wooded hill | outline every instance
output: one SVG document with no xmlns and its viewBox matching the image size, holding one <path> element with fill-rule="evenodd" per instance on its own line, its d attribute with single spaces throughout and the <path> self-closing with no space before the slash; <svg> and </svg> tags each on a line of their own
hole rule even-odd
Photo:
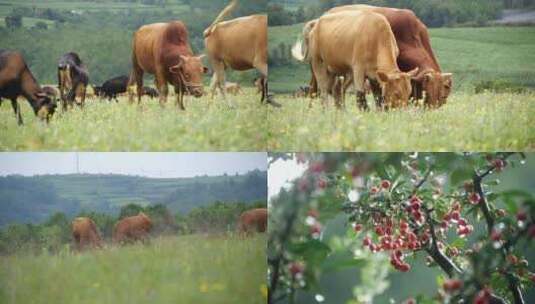
<svg viewBox="0 0 535 304">
<path fill-rule="evenodd" d="M 20 176 L 9 176 L 0 178 L 0 227 L 16 222 L 23 223 L 39 223 L 55 212 L 62 212 L 69 216 L 73 216 L 84 210 L 117 215 L 121 207 L 127 204 L 134 203 L 144 206 L 162 204 L 173 212 L 187 213 L 193 208 L 208 205 L 217 201 L 226 202 L 240 202 L 249 203 L 265 200 L 267 196 L 267 172 L 256 170 L 243 175 L 203 176 L 191 178 L 150 178 L 137 176 L 76 174 L 68 175 L 46 175 L 30 177 Z"/>
</svg>

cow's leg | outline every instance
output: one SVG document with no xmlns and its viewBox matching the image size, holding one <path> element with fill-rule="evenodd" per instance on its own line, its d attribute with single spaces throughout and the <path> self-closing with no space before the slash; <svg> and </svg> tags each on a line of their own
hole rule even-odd
<svg viewBox="0 0 535 304">
<path fill-rule="evenodd" d="M 370 86 L 373 94 L 377 109 L 382 109 L 384 102 L 380 85 L 378 81 L 371 79 L 369 79 Z"/>
<path fill-rule="evenodd" d="M 181 85 L 176 85 L 175 87 L 174 85 L 176 97 L 176 104 L 181 110 L 185 110 L 184 103 L 183 104 L 184 91 Z"/>
<path fill-rule="evenodd" d="M 17 121 L 18 125 L 22 125 L 23 123 L 23 122 L 21 114 L 19 105 L 16 98 L 12 98 L 14 99 L 11 99 L 12 108 L 13 108 L 16 118 L 17 116 Z"/>
<path fill-rule="evenodd" d="M 356 91 L 357 105 L 360 109 L 365 110 L 369 110 L 366 100 L 365 91 L 365 73 L 364 73 L 356 68 L 354 68 L 353 73 L 353 77 L 355 89 Z"/>
<path fill-rule="evenodd" d="M 167 99 L 168 93 L 168 86 L 166 80 L 162 77 L 157 76 L 156 81 L 159 92 L 160 90 L 159 103 L 161 107 L 164 107 L 165 104 Z"/>
<path fill-rule="evenodd" d="M 213 100 L 215 96 L 216 88 L 216 82 L 218 81 L 217 79 L 217 75 L 214 71 L 212 78 L 211 79 L 210 87 L 211 99 Z"/>
<path fill-rule="evenodd" d="M 84 107 L 85 103 L 86 93 L 86 89 L 87 89 L 85 84 L 81 83 L 80 85 L 81 89 L 81 104 L 80 104 L 82 108 Z"/>
<path fill-rule="evenodd" d="M 329 95 L 330 97 L 332 87 L 334 83 L 334 78 L 331 76 L 329 74 L 326 67 L 319 59 L 313 59 L 313 68 L 318 85 L 320 92 L 322 105 L 324 106 L 328 103 Z"/>
</svg>

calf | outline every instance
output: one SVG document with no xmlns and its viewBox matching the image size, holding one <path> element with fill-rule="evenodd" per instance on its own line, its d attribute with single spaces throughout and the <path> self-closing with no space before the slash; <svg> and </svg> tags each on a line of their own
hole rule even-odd
<svg viewBox="0 0 535 304">
<path fill-rule="evenodd" d="M 102 98 L 107 98 L 110 102 L 113 98 L 117 103 L 118 101 L 117 94 L 126 93 L 127 91 L 129 81 L 129 77 L 125 75 L 120 75 L 122 76 L 115 77 L 105 81 L 99 89 L 99 96 Z"/>
<path fill-rule="evenodd" d="M 72 107 L 76 100 L 77 95 L 81 95 L 80 104 L 83 107 L 86 95 L 86 90 L 89 80 L 89 75 L 85 66 L 77 53 L 71 52 L 65 54 L 59 59 L 58 66 L 58 86 L 61 96 L 63 110 L 67 110 L 68 105 Z"/>
<path fill-rule="evenodd" d="M 46 120 L 48 122 L 50 117 L 52 116 L 56 108 L 56 104 L 54 100 L 43 91 L 35 79 L 28 67 L 21 53 L 13 51 L 3 50 L 0 49 L 0 99 L 5 98 L 10 99 L 14 111 L 19 125 L 23 124 L 20 108 L 17 101 L 18 96 L 24 96 L 30 104 L 36 116 Z"/>
</svg>

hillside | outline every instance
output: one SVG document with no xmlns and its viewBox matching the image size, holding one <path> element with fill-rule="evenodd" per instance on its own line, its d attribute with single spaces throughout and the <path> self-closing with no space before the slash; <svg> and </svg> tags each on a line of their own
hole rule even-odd
<svg viewBox="0 0 535 304">
<path fill-rule="evenodd" d="M 70 216 L 76 214 L 82 210 L 102 212 L 116 214 L 123 205 L 133 203 L 144 205 L 164 204 L 173 212 L 187 213 L 191 208 L 207 205 L 216 201 L 231 202 L 244 202 L 249 203 L 266 200 L 267 194 L 267 173 L 263 171 L 252 171 L 245 175 L 227 176 L 203 176 L 191 178 L 149 178 L 136 176 L 114 175 L 47 175 L 31 177 L 16 176 L 0 177 L 0 227 L 13 222 L 39 222 L 56 212 L 63 212 Z"/>
<path fill-rule="evenodd" d="M 446 28 L 430 29 L 431 43 L 444 72 L 454 72 L 454 84 L 456 88 L 465 91 L 473 91 L 474 85 L 483 80 L 504 80 L 520 86 L 535 88 L 535 53 L 531 51 L 535 45 L 535 27 L 484 27 L 482 28 Z M 293 92 L 301 85 L 307 84 L 310 79 L 309 65 L 301 64 L 292 58 L 290 64 L 270 66 L 270 89 L 276 92 Z M 270 27 L 269 36 L 270 54 L 282 43 L 288 47 L 294 44 L 302 29 L 302 23 L 289 26 Z"/>
</svg>

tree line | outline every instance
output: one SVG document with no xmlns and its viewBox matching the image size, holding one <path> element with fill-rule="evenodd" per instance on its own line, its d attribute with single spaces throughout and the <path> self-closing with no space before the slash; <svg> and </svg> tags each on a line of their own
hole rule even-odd
<svg viewBox="0 0 535 304">
<path fill-rule="evenodd" d="M 366 4 L 378 6 L 405 8 L 413 10 L 418 17 L 429 27 L 458 26 L 458 25 L 473 26 L 482 26 L 500 17 L 502 10 L 507 7 L 520 7 L 519 2 L 511 3 L 511 1 L 495 0 L 475 0 L 471 1 L 457 0 L 344 0 L 320 0 L 315 4 L 311 4 L 303 2 L 295 3 L 297 10 L 290 9 L 285 5 L 286 1 L 274 1 L 268 6 L 269 22 L 271 26 L 282 25 L 287 25 L 304 22 L 317 17 L 327 10 L 336 6 L 352 4 Z M 522 7 L 528 7 L 533 5 L 531 1 L 526 1 L 522 3 Z"/>
<path fill-rule="evenodd" d="M 172 213 L 164 204 L 151 205 L 144 207 L 137 204 L 129 204 L 122 207 L 117 217 L 106 213 L 94 211 L 82 211 L 73 216 L 68 215 L 63 212 L 57 212 L 48 217 L 45 221 L 39 224 L 25 223 L 12 223 L 0 231 L 0 255 L 6 255 L 20 253 L 38 254 L 43 252 L 54 253 L 64 250 L 69 250 L 72 243 L 71 222 L 75 217 L 90 217 L 98 227 L 100 233 L 105 242 L 110 243 L 114 225 L 120 219 L 143 212 L 151 218 L 153 225 L 151 236 L 181 235 L 197 233 L 223 233 L 236 231 L 236 226 L 240 213 L 253 208 L 263 208 L 267 205 L 265 201 L 257 201 L 253 203 L 217 201 L 211 205 L 194 208 L 188 213 Z"/>
</svg>

